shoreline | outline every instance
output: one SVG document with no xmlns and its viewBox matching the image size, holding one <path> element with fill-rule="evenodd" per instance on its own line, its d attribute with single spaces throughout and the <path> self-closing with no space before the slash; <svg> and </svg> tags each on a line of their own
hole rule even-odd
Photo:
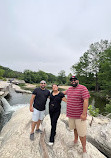
<svg viewBox="0 0 111 158">
<path fill-rule="evenodd" d="M 24 88 L 28 88 L 31 89 L 36 88 L 37 85 L 32 84 L 28 83 L 26 83 L 24 87 Z M 64 86 L 58 86 L 59 88 L 67 90 L 70 86 L 66 86 L 62 85 Z"/>
</svg>

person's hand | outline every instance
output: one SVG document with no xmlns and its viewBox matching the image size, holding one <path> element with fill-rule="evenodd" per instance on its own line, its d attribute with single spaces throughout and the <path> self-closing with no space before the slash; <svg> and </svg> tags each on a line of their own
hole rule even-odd
<svg viewBox="0 0 111 158">
<path fill-rule="evenodd" d="M 33 110 L 33 106 L 30 106 L 30 112 L 31 112 L 35 111 Z"/>
<path fill-rule="evenodd" d="M 86 116 L 87 118 L 86 114 L 84 114 L 82 113 L 80 117 L 80 119 L 84 121 L 85 119 L 86 121 Z"/>
</svg>

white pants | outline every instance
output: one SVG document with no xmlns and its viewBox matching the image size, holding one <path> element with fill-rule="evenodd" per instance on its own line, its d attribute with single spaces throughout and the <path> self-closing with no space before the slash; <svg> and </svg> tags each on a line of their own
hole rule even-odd
<svg viewBox="0 0 111 158">
<path fill-rule="evenodd" d="M 34 110 L 32 116 L 32 120 L 33 122 L 37 122 L 39 120 L 43 120 L 43 119 L 45 115 L 45 110 L 41 111 L 38 110 L 34 108 Z"/>
</svg>

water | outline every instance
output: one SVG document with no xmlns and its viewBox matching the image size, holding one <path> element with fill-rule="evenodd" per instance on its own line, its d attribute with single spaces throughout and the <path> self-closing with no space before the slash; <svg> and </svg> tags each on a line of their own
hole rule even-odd
<svg viewBox="0 0 111 158">
<path fill-rule="evenodd" d="M 105 113 L 105 109 L 104 109 L 106 104 L 110 103 L 108 102 L 110 101 L 106 100 L 106 98 L 99 97 L 97 96 L 91 95 L 91 98 L 89 100 L 89 106 L 90 104 L 96 107 L 97 108 L 99 108 L 99 113 L 104 115 Z"/>
<path fill-rule="evenodd" d="M 15 89 L 10 89 L 10 95 L 7 99 L 3 98 L 2 99 L 3 104 L 5 105 L 4 107 L 4 111 L 1 115 L 0 113 L 0 132 L 1 130 L 5 124 L 9 121 L 14 111 L 16 111 L 16 110 L 21 108 L 25 106 L 29 106 L 29 102 L 31 97 L 31 94 L 27 94 L 23 93 L 25 94 L 19 93 L 17 93 L 13 90 Z"/>
<path fill-rule="evenodd" d="M 31 97 L 31 94 L 21 93 L 17 93 L 13 90 L 15 89 L 10 89 L 10 95 L 7 99 L 3 98 L 2 99 L 3 104 L 5 105 L 4 108 L 4 113 L 0 114 L 0 132 L 1 130 L 5 124 L 9 121 L 14 111 L 16 111 L 16 110 L 21 108 L 25 106 L 29 106 L 30 101 Z M 62 106 L 61 113 L 66 113 L 66 103 L 64 102 L 62 102 L 61 105 Z M 47 115 L 49 113 L 48 110 L 49 99 L 48 99 L 46 104 L 46 108 L 45 115 Z"/>
<path fill-rule="evenodd" d="M 10 89 L 10 97 L 5 100 L 3 99 L 5 105 L 7 105 L 7 107 L 5 107 L 5 112 L 1 114 L 0 115 L 0 132 L 1 130 L 5 124 L 9 121 L 14 111 L 16 111 L 16 110 L 21 108 L 25 106 L 29 106 L 30 98 L 31 98 L 31 94 L 21 93 L 17 93 L 12 89 Z M 99 97 L 91 96 L 90 101 L 89 99 L 89 104 L 93 105 L 98 108 L 100 109 L 100 113 L 104 113 L 104 108 L 106 103 L 107 103 L 106 99 L 103 99 Z M 61 107 L 61 113 L 66 113 L 66 103 L 62 101 L 61 105 L 62 109 Z M 48 113 L 48 107 L 49 99 L 48 99 L 46 104 L 46 108 L 45 115 L 49 114 Z"/>
<path fill-rule="evenodd" d="M 11 107 L 7 100 L 4 98 L 1 99 L 1 100 L 3 104 L 4 106 L 5 104 L 4 109 L 4 111 L 7 112 L 11 110 Z"/>
</svg>

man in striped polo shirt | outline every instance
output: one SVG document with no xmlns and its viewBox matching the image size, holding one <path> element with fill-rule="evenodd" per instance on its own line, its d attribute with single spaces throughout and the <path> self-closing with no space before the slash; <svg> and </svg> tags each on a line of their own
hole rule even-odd
<svg viewBox="0 0 111 158">
<path fill-rule="evenodd" d="M 78 136 L 79 136 L 83 149 L 83 158 L 85 158 L 87 157 L 86 148 L 86 120 L 87 114 L 88 102 L 90 95 L 86 87 L 82 85 L 79 84 L 79 81 L 76 76 L 72 76 L 70 79 L 72 87 L 71 85 L 68 90 L 64 91 L 64 94 L 67 95 L 67 117 L 69 117 L 69 125 L 70 129 L 74 129 L 74 144 L 77 144 L 78 142 Z"/>
</svg>

